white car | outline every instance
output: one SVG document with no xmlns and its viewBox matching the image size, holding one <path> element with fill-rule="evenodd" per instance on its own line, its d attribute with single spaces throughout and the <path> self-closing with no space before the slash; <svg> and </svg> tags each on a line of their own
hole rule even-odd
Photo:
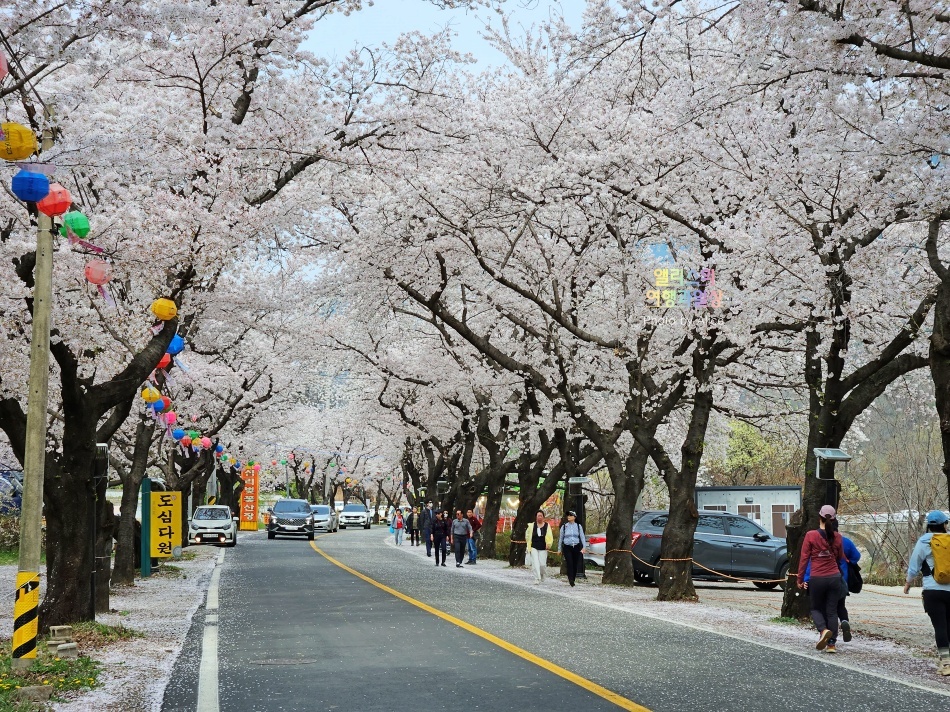
<svg viewBox="0 0 950 712">
<path fill-rule="evenodd" d="M 237 525 L 228 506 L 206 505 L 197 508 L 189 521 L 188 539 L 191 544 L 217 544 L 232 547 L 236 545 L 236 537 Z"/>
<path fill-rule="evenodd" d="M 346 529 L 347 527 L 360 526 L 366 529 L 371 529 L 371 524 L 367 508 L 362 504 L 346 504 L 340 514 L 339 521 L 339 529 Z"/>
<path fill-rule="evenodd" d="M 313 515 L 313 522 L 314 530 L 322 530 L 329 533 L 338 531 L 339 525 L 339 516 L 335 510 L 327 505 L 317 504 L 312 504 L 310 508 Z"/>
</svg>

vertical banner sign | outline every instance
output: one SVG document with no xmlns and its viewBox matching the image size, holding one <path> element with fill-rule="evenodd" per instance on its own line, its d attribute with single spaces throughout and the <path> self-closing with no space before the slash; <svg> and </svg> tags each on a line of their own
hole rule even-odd
<svg viewBox="0 0 950 712">
<path fill-rule="evenodd" d="M 249 530 L 256 531 L 258 527 L 258 477 L 252 467 L 247 467 L 242 469 L 241 476 L 244 483 L 244 488 L 241 494 L 240 519 L 240 530 Z"/>
<path fill-rule="evenodd" d="M 180 556 L 182 540 L 182 527 L 181 492 L 159 492 L 151 492 L 150 510 L 151 516 L 151 557 L 156 558 Z"/>
<path fill-rule="evenodd" d="M 13 658 L 36 658 L 36 646 L 38 627 L 39 585 L 40 585 L 39 574 L 34 572 L 18 572 L 16 581 L 17 585 L 14 609 L 14 628 L 12 646 Z"/>
</svg>

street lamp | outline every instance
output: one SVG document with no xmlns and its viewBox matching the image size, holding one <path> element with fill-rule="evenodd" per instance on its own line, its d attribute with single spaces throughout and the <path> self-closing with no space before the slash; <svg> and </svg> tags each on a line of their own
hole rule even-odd
<svg viewBox="0 0 950 712">
<path fill-rule="evenodd" d="M 840 490 L 840 485 L 834 476 L 834 471 L 832 466 L 831 473 L 831 477 L 821 477 L 821 461 L 823 460 L 834 463 L 839 462 L 845 462 L 845 477 L 848 473 L 848 464 L 852 457 L 842 449 L 838 448 L 814 448 L 813 451 L 816 457 L 816 478 L 826 482 L 825 503 L 837 508 Z"/>
</svg>

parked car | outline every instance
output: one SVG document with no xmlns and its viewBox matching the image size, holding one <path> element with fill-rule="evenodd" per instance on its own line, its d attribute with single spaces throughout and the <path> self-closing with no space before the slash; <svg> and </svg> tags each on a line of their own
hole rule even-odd
<svg viewBox="0 0 950 712">
<path fill-rule="evenodd" d="M 749 579 L 782 580 L 782 583 L 756 583 L 757 588 L 773 589 L 780 585 L 783 589 L 789 566 L 786 539 L 773 536 L 752 520 L 735 514 L 703 510 L 700 514 L 694 539 L 692 577 L 698 580 L 731 581 L 726 575 Z M 669 515 L 667 511 L 644 512 L 633 528 L 631 549 L 635 557 L 633 561 L 635 579 L 641 583 L 656 582 L 662 537 Z"/>
<path fill-rule="evenodd" d="M 236 538 L 237 524 L 229 507 L 218 505 L 206 505 L 197 507 L 189 522 L 188 540 L 194 544 L 217 544 L 232 547 L 236 545 Z"/>
<path fill-rule="evenodd" d="M 328 505 L 311 505 L 310 508 L 313 515 L 313 522 L 314 530 L 322 530 L 328 532 L 334 532 L 338 531 L 339 525 L 339 516 L 336 511 Z"/>
<path fill-rule="evenodd" d="M 308 501 L 300 499 L 283 499 L 276 502 L 270 510 L 267 527 L 268 539 L 273 539 L 278 535 L 305 535 L 310 540 L 314 540 L 314 519 Z"/>
<path fill-rule="evenodd" d="M 346 504 L 340 514 L 339 525 L 339 529 L 344 529 L 348 526 L 361 526 L 365 529 L 370 529 L 371 525 L 369 510 L 362 504 Z"/>
<path fill-rule="evenodd" d="M 588 546 L 584 556 L 586 561 L 593 563 L 599 566 L 603 567 L 605 562 L 606 544 L 606 532 L 587 535 Z M 645 512 L 638 511 L 633 514 L 633 523 L 634 527 Z"/>
</svg>

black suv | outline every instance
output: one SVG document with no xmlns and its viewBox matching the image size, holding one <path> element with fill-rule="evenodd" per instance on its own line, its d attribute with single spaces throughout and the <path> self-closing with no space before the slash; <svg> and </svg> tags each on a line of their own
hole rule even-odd
<svg viewBox="0 0 950 712">
<path fill-rule="evenodd" d="M 277 534 L 286 535 L 306 535 L 309 540 L 314 540 L 314 522 L 309 503 L 301 499 L 285 499 L 277 501 L 269 511 L 268 526 L 267 524 L 268 539 L 274 539 Z"/>
<path fill-rule="evenodd" d="M 785 539 L 774 537 L 749 518 L 725 512 L 701 510 L 694 538 L 692 577 L 698 580 L 732 581 L 728 576 L 746 579 L 786 580 L 788 571 L 788 553 Z M 633 562 L 635 579 L 641 583 L 656 582 L 662 538 L 662 534 L 668 520 L 668 511 L 645 512 L 634 525 L 631 541 L 631 549 L 635 557 Z M 754 583 L 758 588 L 773 589 L 781 584 L 775 583 Z"/>
</svg>

